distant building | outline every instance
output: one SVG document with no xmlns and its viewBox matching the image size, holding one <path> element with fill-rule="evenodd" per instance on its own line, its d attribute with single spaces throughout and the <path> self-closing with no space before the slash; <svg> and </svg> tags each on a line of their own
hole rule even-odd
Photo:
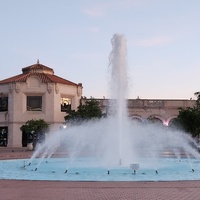
<svg viewBox="0 0 200 200">
<path fill-rule="evenodd" d="M 20 147 L 27 145 L 27 134 L 20 131 L 20 127 L 27 121 L 33 119 L 43 119 L 53 127 L 59 127 L 64 121 L 64 116 L 66 115 L 66 111 L 70 109 L 76 110 L 79 105 L 82 94 L 82 83 L 77 84 L 60 77 L 54 75 L 54 70 L 50 68 L 39 63 L 39 61 L 35 64 L 21 69 L 23 73 L 0 81 L 0 146 Z"/>
<path fill-rule="evenodd" d="M 196 105 L 196 101 L 194 100 L 180 99 L 181 100 L 173 99 L 142 99 L 138 98 L 136 99 L 128 99 L 127 102 L 127 111 L 129 118 L 135 121 L 144 123 L 150 120 L 153 122 L 159 123 L 165 126 L 169 126 L 173 124 L 174 120 L 179 114 L 179 109 L 181 108 L 185 109 L 189 107 L 192 107 Z M 104 114 L 108 114 L 109 112 L 109 106 L 114 106 L 116 105 L 111 103 L 113 102 L 108 99 L 102 98 L 104 99 L 97 99 L 95 100 L 99 101 L 99 105 L 101 109 Z M 87 99 L 82 98 L 84 99 L 80 99 L 83 105 Z"/>
</svg>

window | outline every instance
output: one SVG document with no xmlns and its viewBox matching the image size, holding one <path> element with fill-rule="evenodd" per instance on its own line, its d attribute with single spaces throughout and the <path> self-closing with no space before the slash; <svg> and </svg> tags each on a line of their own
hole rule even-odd
<svg viewBox="0 0 200 200">
<path fill-rule="evenodd" d="M 8 111 L 8 97 L 0 97 L 0 112 Z"/>
<path fill-rule="evenodd" d="M 42 96 L 27 96 L 27 111 L 42 111 Z"/>
<path fill-rule="evenodd" d="M 61 112 L 69 112 L 67 111 L 71 110 L 71 99 L 67 98 L 61 98 Z"/>
</svg>

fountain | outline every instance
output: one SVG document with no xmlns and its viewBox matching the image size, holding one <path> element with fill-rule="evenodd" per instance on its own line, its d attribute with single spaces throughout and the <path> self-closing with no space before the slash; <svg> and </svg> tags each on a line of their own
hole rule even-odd
<svg viewBox="0 0 200 200">
<path fill-rule="evenodd" d="M 114 136 L 112 137 L 117 137 L 118 135 L 118 139 L 119 147 L 118 145 L 119 153 L 119 164 L 121 164 L 123 155 L 123 149 L 122 141 L 125 136 L 125 134 L 123 137 L 123 131 L 125 126 L 126 128 L 126 123 L 128 119 L 127 117 L 126 104 L 127 87 L 128 85 L 127 80 L 126 63 L 126 40 L 125 36 L 117 34 L 115 34 L 112 39 L 111 41 L 112 45 L 112 50 L 110 54 L 110 66 L 112 71 L 111 72 L 111 84 L 110 88 L 111 100 L 114 99 L 115 105 L 110 105 L 112 115 L 113 115 L 116 126 L 116 131 Z"/>
<path fill-rule="evenodd" d="M 135 123 L 128 118 L 126 101 L 128 85 L 126 54 L 127 54 L 125 35 L 115 34 L 111 40 L 112 46 L 112 50 L 110 54 L 109 67 L 111 76 L 110 89 L 110 100 L 109 104 L 108 117 L 99 120 L 95 120 L 76 126 L 69 126 L 65 129 L 50 134 L 46 141 L 37 148 L 32 155 L 31 159 L 23 161 L 17 160 L 17 164 L 13 165 L 13 161 L 7 161 L 1 168 L 5 167 L 8 170 L 10 166 L 9 163 L 12 162 L 12 166 L 17 166 L 21 165 L 20 172 L 24 175 L 19 175 L 15 178 L 23 179 L 42 180 L 73 180 L 96 181 L 105 181 L 109 180 L 114 181 L 157 180 L 193 180 L 200 179 L 199 162 L 200 155 L 194 146 L 198 144 L 188 135 L 180 131 L 145 123 L 146 124 Z M 10 172 L 8 176 L 4 173 L 0 178 L 10 178 Z M 166 158 L 165 153 L 170 151 L 170 156 Z"/>
</svg>

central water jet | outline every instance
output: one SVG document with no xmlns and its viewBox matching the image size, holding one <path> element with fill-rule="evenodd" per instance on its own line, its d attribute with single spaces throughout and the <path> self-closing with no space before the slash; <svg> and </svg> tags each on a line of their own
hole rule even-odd
<svg viewBox="0 0 200 200">
<path fill-rule="evenodd" d="M 127 73 L 127 56 L 126 39 L 124 35 L 119 34 L 115 34 L 111 40 L 112 48 L 109 59 L 109 65 L 111 68 L 111 73 L 110 94 L 111 94 L 110 101 L 110 111 L 116 121 L 116 127 L 118 138 L 118 146 L 119 162 L 120 166 L 122 164 L 123 150 L 122 142 L 123 132 L 125 125 L 126 120 L 127 122 L 127 105 L 126 101 L 127 97 L 128 80 Z"/>
</svg>

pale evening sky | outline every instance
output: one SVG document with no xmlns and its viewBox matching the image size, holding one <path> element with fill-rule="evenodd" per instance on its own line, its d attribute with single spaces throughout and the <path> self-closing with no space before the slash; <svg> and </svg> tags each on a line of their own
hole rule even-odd
<svg viewBox="0 0 200 200">
<path fill-rule="evenodd" d="M 0 38 L 1 42 L 0 47 L 0 80 L 22 73 L 22 68 L 36 63 L 39 58 L 40 63 L 54 69 L 55 74 L 73 82 L 83 84 L 83 96 L 99 98 L 108 97 L 108 58 L 112 48 L 110 40 L 115 33 L 124 34 L 127 40 L 129 83 L 129 98 L 137 98 L 137 96 L 144 99 L 148 98 L 153 99 L 185 99 L 194 98 L 194 92 L 200 91 L 200 0 L 56 0 L 0 0 L 0 19 L 1 25 Z"/>
</svg>

